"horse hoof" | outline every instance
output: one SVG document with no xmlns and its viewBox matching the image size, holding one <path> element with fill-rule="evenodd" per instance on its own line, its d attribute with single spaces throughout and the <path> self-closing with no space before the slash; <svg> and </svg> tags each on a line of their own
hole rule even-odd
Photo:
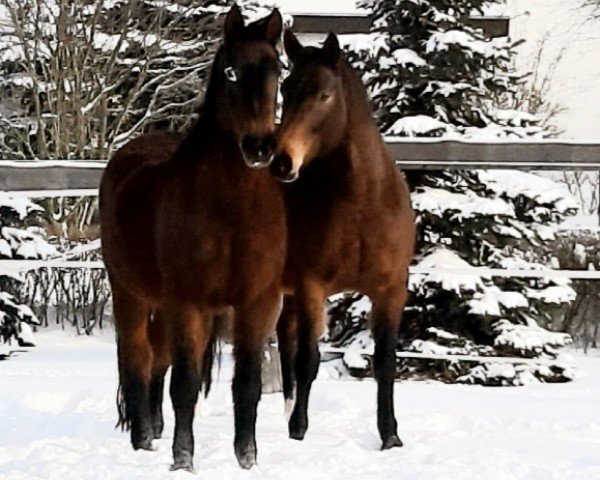
<svg viewBox="0 0 600 480">
<path fill-rule="evenodd" d="M 196 474 L 196 472 L 193 466 L 190 462 L 176 462 L 170 466 L 170 471 L 174 471 L 181 470 L 194 474 Z"/>
<path fill-rule="evenodd" d="M 139 441 L 132 444 L 134 450 L 140 450 L 153 451 L 157 450 L 153 447 L 152 443 L 152 439 L 149 438 L 142 441 Z"/>
<path fill-rule="evenodd" d="M 401 441 L 397 435 L 393 435 L 383 441 L 382 445 L 381 450 L 387 450 L 396 447 L 402 447 L 403 445 L 402 441 Z"/>
<path fill-rule="evenodd" d="M 290 420 L 288 428 L 290 438 L 296 440 L 303 440 L 305 436 L 308 426 L 308 422 L 306 421 L 298 420 L 293 414 Z"/>
<path fill-rule="evenodd" d="M 249 469 L 253 467 L 257 464 L 256 459 L 257 454 L 256 449 L 257 448 L 239 449 L 236 448 L 236 457 L 241 468 L 245 469 Z"/>
</svg>

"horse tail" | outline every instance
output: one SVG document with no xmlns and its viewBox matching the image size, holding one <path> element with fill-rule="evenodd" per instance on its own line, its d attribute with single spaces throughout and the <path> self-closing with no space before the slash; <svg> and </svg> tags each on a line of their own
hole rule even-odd
<svg viewBox="0 0 600 480">
<path fill-rule="evenodd" d="M 221 340 L 227 337 L 227 332 L 230 326 L 232 316 L 229 311 L 223 311 L 213 316 L 212 321 L 211 336 L 204 354 L 201 372 L 201 391 L 206 399 L 210 391 L 213 379 L 212 375 L 216 359 L 217 369 L 217 378 L 220 373 L 222 362 L 222 344 Z"/>
<path fill-rule="evenodd" d="M 129 431 L 131 426 L 131 419 L 128 417 L 127 412 L 125 398 L 123 392 L 122 375 L 119 367 L 119 382 L 117 391 L 116 402 L 117 407 L 118 419 L 115 428 L 119 428 L 123 431 Z M 119 359 L 121 355 L 121 350 L 120 346 L 119 337 L 117 333 L 117 354 Z"/>
<path fill-rule="evenodd" d="M 212 373 L 215 357 L 217 355 L 217 360 L 220 366 L 221 358 L 221 350 L 218 336 L 213 333 L 210 339 L 204 354 L 200 376 L 201 383 L 200 390 L 206 399 L 210 391 L 212 383 Z"/>
</svg>

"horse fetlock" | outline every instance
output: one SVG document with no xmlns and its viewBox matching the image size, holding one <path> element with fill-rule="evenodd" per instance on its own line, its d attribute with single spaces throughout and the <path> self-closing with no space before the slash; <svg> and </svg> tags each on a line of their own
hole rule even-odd
<svg viewBox="0 0 600 480">
<path fill-rule="evenodd" d="M 196 474 L 196 470 L 195 470 L 191 461 L 178 461 L 176 460 L 170 467 L 170 471 L 174 471 L 181 470 L 189 472 L 189 473 Z"/>
<path fill-rule="evenodd" d="M 139 429 L 135 428 L 135 424 L 133 424 L 131 432 L 131 442 L 134 450 L 144 450 L 153 451 L 154 449 L 152 443 L 153 437 L 153 433 L 151 429 L 147 427 Z"/>
<path fill-rule="evenodd" d="M 162 435 L 162 433 L 164 429 L 164 422 L 162 418 L 154 418 L 152 427 L 153 433 L 153 438 L 156 439 L 160 439 Z"/>
<path fill-rule="evenodd" d="M 171 469 L 184 469 L 186 470 L 193 469 L 193 444 L 189 442 L 181 442 L 176 439 L 176 443 L 173 447 L 173 457 L 174 461 Z"/>
</svg>

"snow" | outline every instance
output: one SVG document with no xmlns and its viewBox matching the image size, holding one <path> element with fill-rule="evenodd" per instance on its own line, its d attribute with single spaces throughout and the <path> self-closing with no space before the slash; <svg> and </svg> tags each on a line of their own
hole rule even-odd
<svg viewBox="0 0 600 480">
<path fill-rule="evenodd" d="M 451 267 L 469 270 L 473 269 L 473 275 L 465 274 L 450 273 L 442 271 L 426 274 L 412 274 L 409 281 L 410 289 L 413 291 L 421 287 L 426 283 L 435 283 L 441 285 L 442 289 L 458 293 L 466 291 L 479 291 L 485 289 L 481 280 L 481 276 L 477 273 L 477 269 L 462 259 L 454 252 L 445 248 L 441 247 L 436 249 L 431 253 L 427 255 L 418 263 L 418 267 L 428 268 L 445 267 Z"/>
<path fill-rule="evenodd" d="M 458 45 L 466 50 L 475 52 L 487 58 L 496 57 L 501 54 L 498 48 L 499 44 L 505 42 L 501 39 L 497 39 L 485 41 L 476 39 L 468 33 L 460 30 L 449 30 L 441 32 L 434 32 L 426 42 L 426 52 L 431 53 L 449 50 L 450 45 Z"/>
<path fill-rule="evenodd" d="M 41 345 L 0 364 L 0 420 L 2 435 L 0 442 L 0 477 L 4 480 L 72 479 L 83 480 L 189 479 L 196 478 L 288 480 L 304 479 L 327 480 L 367 479 L 456 480 L 592 480 L 600 477 L 600 351 L 591 356 L 573 354 L 578 366 L 578 377 L 570 384 L 535 384 L 505 389 L 406 381 L 395 383 L 395 405 L 404 448 L 381 452 L 376 426 L 375 383 L 371 380 L 331 380 L 322 366 L 311 396 L 311 426 L 303 443 L 288 439 L 281 394 L 264 395 L 259 406 L 257 429 L 259 467 L 247 473 L 239 469 L 233 454 L 233 423 L 229 377 L 230 365 L 224 365 L 220 380 L 208 400 L 210 413 L 195 422 L 197 477 L 181 472 L 169 473 L 173 420 L 167 393 L 166 398 L 166 439 L 156 441 L 156 452 L 134 452 L 129 445 L 127 435 L 115 429 L 116 356 L 113 338 L 75 337 L 62 333 L 42 332 L 37 337 Z M 501 370 L 507 366 L 493 366 Z"/>
<path fill-rule="evenodd" d="M 577 202 L 568 191 L 567 186 L 547 178 L 542 177 L 534 174 L 516 170 L 488 170 L 479 172 L 480 179 L 488 184 L 489 188 L 499 195 L 505 195 L 510 198 L 515 198 L 522 196 L 533 199 L 537 204 L 556 204 L 556 208 L 562 213 L 570 211 L 577 211 L 579 207 Z"/>
<path fill-rule="evenodd" d="M 500 215 L 514 217 L 515 213 L 513 207 L 508 203 L 501 199 L 492 199 L 480 197 L 471 191 L 467 191 L 465 194 L 455 193 L 439 188 L 424 187 L 411 196 L 413 207 L 418 211 L 427 211 L 440 217 L 449 212 L 453 212 L 452 217 L 456 217 L 459 219 L 477 217 L 484 215 Z"/>
<path fill-rule="evenodd" d="M 43 211 L 43 209 L 38 205 L 32 202 L 26 198 L 20 197 L 8 196 L 4 194 L 0 193 L 0 208 L 5 208 L 13 210 L 19 215 L 19 219 L 22 220 L 32 211 Z"/>
<path fill-rule="evenodd" d="M 445 132 L 449 129 L 449 125 L 435 118 L 425 115 L 416 115 L 414 116 L 407 116 L 399 119 L 389 129 L 388 133 L 392 135 L 399 135 L 412 136 L 430 133 L 438 131 Z"/>
<path fill-rule="evenodd" d="M 478 315 L 488 315 L 497 317 L 501 315 L 501 311 L 500 307 L 502 306 L 508 309 L 525 308 L 529 308 L 529 302 L 525 296 L 518 292 L 503 292 L 498 288 L 494 286 L 486 288 L 485 293 L 480 293 L 475 295 L 473 300 L 468 301 L 471 313 Z"/>
<path fill-rule="evenodd" d="M 526 351 L 537 351 L 541 352 L 546 344 L 549 344 L 556 347 L 568 345 L 572 343 L 572 339 L 569 334 L 558 332 L 552 332 L 542 328 L 533 323 L 530 325 L 517 325 L 507 320 L 501 320 L 494 324 L 493 328 L 498 334 L 494 340 L 495 346 L 509 346 L 515 349 Z"/>
<path fill-rule="evenodd" d="M 289 13 L 303 13 L 326 14 L 348 14 L 363 15 L 366 13 L 358 7 L 356 0 L 337 0 L 333 1 L 313 0 L 275 0 L 274 4 L 278 6 L 282 11 Z"/>
<path fill-rule="evenodd" d="M 417 54 L 414 50 L 406 48 L 395 50 L 392 54 L 396 64 L 404 66 L 412 65 L 417 66 L 423 66 L 427 65 L 427 62 Z"/>
<path fill-rule="evenodd" d="M 526 293 L 528 297 L 540 300 L 545 303 L 561 305 L 562 304 L 570 304 L 576 299 L 577 295 L 575 290 L 568 286 L 551 286 L 541 290 L 531 290 Z"/>
</svg>

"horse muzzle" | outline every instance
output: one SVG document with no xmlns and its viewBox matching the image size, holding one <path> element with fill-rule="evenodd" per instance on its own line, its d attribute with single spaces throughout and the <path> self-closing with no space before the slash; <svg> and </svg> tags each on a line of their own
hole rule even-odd
<svg viewBox="0 0 600 480">
<path fill-rule="evenodd" d="M 284 183 L 289 183 L 293 182 L 298 179 L 299 175 L 299 170 L 294 170 L 293 165 L 293 161 L 291 157 L 286 153 L 279 153 L 274 159 L 270 166 L 270 173 L 280 181 Z"/>
<path fill-rule="evenodd" d="M 257 169 L 267 167 L 272 163 L 274 156 L 274 152 L 276 145 L 276 137 L 272 134 L 268 134 L 264 136 L 246 135 L 242 139 L 240 146 L 244 160 L 248 167 Z"/>
</svg>

